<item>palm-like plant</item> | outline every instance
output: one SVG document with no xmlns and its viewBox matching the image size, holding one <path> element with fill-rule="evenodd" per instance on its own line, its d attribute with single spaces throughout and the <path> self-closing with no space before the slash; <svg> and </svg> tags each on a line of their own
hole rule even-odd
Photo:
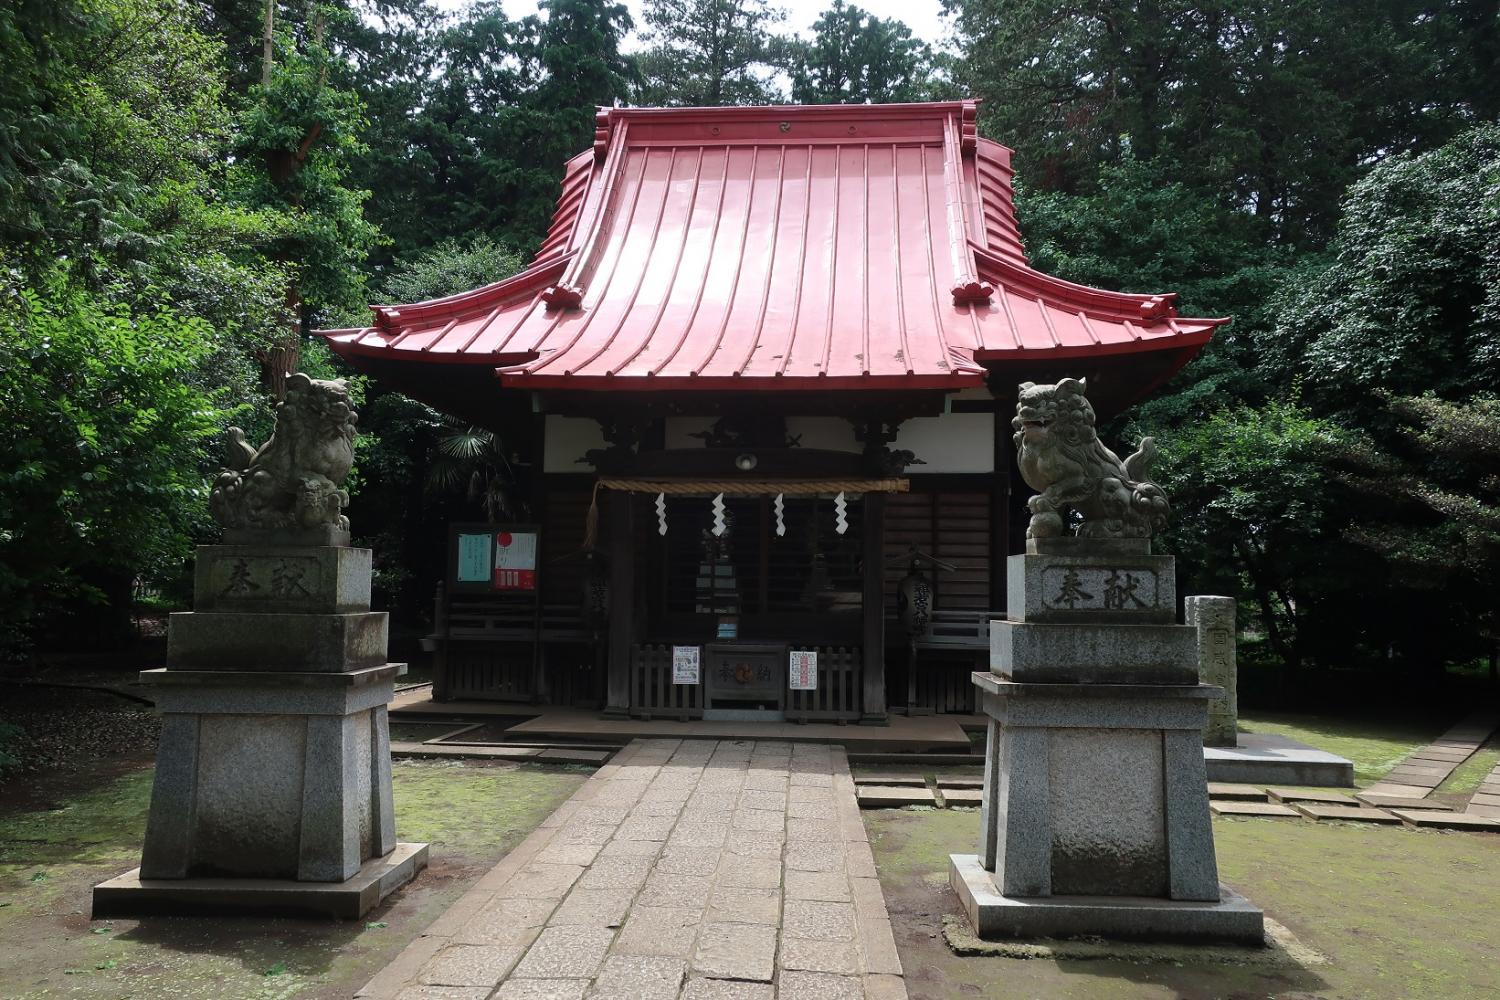
<svg viewBox="0 0 1500 1000">
<path fill-rule="evenodd" d="M 449 418 L 445 422 L 447 432 L 438 439 L 427 477 L 428 488 L 438 492 L 465 495 L 469 501 L 483 506 L 487 520 L 493 524 L 516 516 L 512 494 L 515 478 L 513 466 L 499 436 L 490 430 Z"/>
</svg>

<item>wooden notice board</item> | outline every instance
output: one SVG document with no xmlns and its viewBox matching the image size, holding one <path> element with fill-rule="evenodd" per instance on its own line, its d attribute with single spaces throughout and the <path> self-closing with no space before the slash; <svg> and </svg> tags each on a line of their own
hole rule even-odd
<svg viewBox="0 0 1500 1000">
<path fill-rule="evenodd" d="M 539 592 L 541 528 L 534 524 L 509 524 L 461 523 L 449 525 L 448 590 L 461 593 L 495 593 L 534 596 Z"/>
</svg>

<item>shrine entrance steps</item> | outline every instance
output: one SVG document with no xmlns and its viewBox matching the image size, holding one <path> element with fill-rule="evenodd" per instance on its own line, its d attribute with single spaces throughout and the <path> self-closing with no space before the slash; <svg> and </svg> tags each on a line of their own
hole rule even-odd
<svg viewBox="0 0 1500 1000">
<path fill-rule="evenodd" d="M 774 741 L 639 739 L 632 742 L 356 995 L 371 1000 L 516 1000 L 608 998 L 623 1000 L 902 1000 L 908 994 L 843 747 Z"/>
</svg>

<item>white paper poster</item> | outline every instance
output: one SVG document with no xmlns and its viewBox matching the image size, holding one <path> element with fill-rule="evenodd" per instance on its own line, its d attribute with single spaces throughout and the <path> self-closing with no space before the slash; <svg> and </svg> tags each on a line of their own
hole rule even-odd
<svg viewBox="0 0 1500 1000">
<path fill-rule="evenodd" d="M 817 690 L 817 652 L 809 650 L 795 650 L 790 653 L 790 667 L 789 690 Z"/>
<path fill-rule="evenodd" d="M 696 646 L 673 646 L 673 683 L 680 685 L 696 685 L 700 683 L 700 648 Z"/>
<path fill-rule="evenodd" d="M 496 553 L 494 573 L 494 587 L 498 590 L 536 590 L 536 578 L 537 535 L 533 532 L 499 531 L 496 536 Z"/>
</svg>

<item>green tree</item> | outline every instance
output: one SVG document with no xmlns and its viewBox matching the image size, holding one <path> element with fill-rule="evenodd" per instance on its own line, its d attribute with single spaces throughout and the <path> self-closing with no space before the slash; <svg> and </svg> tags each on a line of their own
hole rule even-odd
<svg viewBox="0 0 1500 1000">
<path fill-rule="evenodd" d="M 649 0 L 642 15 L 647 26 L 642 38 L 648 47 L 641 58 L 642 84 L 638 94 L 639 103 L 650 105 L 697 106 L 775 104 L 784 98 L 771 76 L 777 46 L 769 29 L 784 18 L 784 12 L 762 0 Z"/>
<path fill-rule="evenodd" d="M 10 431 L 0 466 L 0 642 L 14 642 L 80 604 L 103 605 L 112 615 L 112 640 L 128 620 L 131 586 L 137 576 L 159 581 L 177 575 L 204 518 L 210 451 L 228 413 L 213 364 L 219 353 L 214 333 L 201 321 L 182 318 L 166 310 L 133 314 L 120 307 L 104 307 L 85 293 L 58 288 L 44 293 L 7 288 L 0 303 L 0 416 Z"/>
<path fill-rule="evenodd" d="M 1132 150 L 1145 160 L 1164 157 L 1178 177 L 1198 191 L 1231 191 L 1237 206 L 1265 220 L 1282 241 L 1316 245 L 1332 234 L 1341 192 L 1372 159 L 1450 136 L 1469 108 L 1443 80 L 1440 24 L 1421 0 L 1282 0 L 1256 5 L 1196 5 L 1180 0 L 1115 0 L 1090 6 L 1044 0 L 951 0 L 964 53 L 963 81 L 981 98 L 983 126 L 1019 149 L 1021 173 L 1049 188 L 1080 191 L 1093 184 L 1099 168 Z"/>
<path fill-rule="evenodd" d="M 1413 397 L 1431 391 L 1446 399 L 1459 399 L 1500 386 L 1500 127 L 1485 125 L 1430 153 L 1389 158 L 1351 188 L 1343 203 L 1343 217 L 1327 263 L 1310 269 L 1285 291 L 1275 328 L 1258 343 L 1263 365 L 1279 379 L 1303 378 L 1318 411 L 1375 429 L 1389 424 L 1380 391 Z"/>
<path fill-rule="evenodd" d="M 792 39 L 786 43 L 782 62 L 791 81 L 791 97 L 795 103 L 896 103 L 928 100 L 945 95 L 945 81 L 939 75 L 937 61 L 929 46 L 912 36 L 910 29 L 900 21 L 875 17 L 858 7 L 837 0 L 814 22 L 812 41 Z"/>
<path fill-rule="evenodd" d="M 1305 657 L 1305 625 L 1329 584 L 1340 587 L 1338 570 L 1347 564 L 1327 549 L 1333 500 L 1328 494 L 1326 465 L 1345 448 L 1336 427 L 1317 420 L 1295 404 L 1275 400 L 1262 407 L 1223 409 L 1180 429 L 1163 443 L 1157 478 L 1172 500 L 1174 517 L 1165 543 L 1183 559 L 1185 575 L 1193 589 L 1234 593 L 1247 585 L 1269 644 L 1280 661 L 1297 668 Z"/>
<path fill-rule="evenodd" d="M 285 377 L 298 368 L 302 340 L 319 310 L 333 310 L 363 301 L 365 279 L 361 266 L 380 234 L 361 214 L 368 192 L 354 190 L 346 183 L 352 159 L 365 151 L 359 137 L 364 112 L 356 94 L 330 85 L 329 74 L 335 58 L 324 43 L 324 30 L 315 22 L 309 35 L 300 41 L 288 27 L 276 32 L 266 53 L 263 82 L 252 87 L 235 148 L 235 161 L 229 176 L 231 198 L 266 219 L 270 230 L 265 253 L 285 270 L 284 325 L 261 352 L 267 386 L 275 398 L 283 396 Z"/>
<path fill-rule="evenodd" d="M 620 52 L 620 43 L 633 25 L 624 5 L 600 0 L 555 0 L 546 18 L 533 16 L 512 22 L 498 2 L 477 4 L 444 33 L 440 41 L 446 71 L 434 81 L 422 115 L 414 122 L 413 155 L 431 166 L 431 181 L 416 197 L 423 237 L 408 246 L 418 249 L 447 237 L 481 232 L 515 247 L 532 248 L 540 242 L 554 209 L 564 162 L 592 144 L 595 106 L 611 106 L 625 99 L 635 75 L 635 63 Z"/>
</svg>

